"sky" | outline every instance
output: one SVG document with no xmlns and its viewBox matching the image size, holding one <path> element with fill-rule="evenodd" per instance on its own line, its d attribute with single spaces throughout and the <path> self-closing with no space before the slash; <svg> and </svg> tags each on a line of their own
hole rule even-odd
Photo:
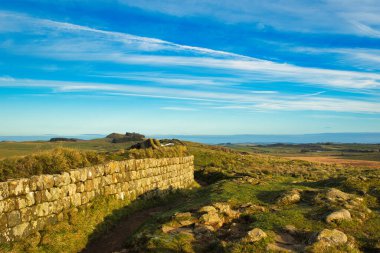
<svg viewBox="0 0 380 253">
<path fill-rule="evenodd" d="M 140 0 L 22 0 L 0 0 L 0 135 L 87 134 L 134 131 L 146 134 L 290 134 L 338 132 L 380 132 L 380 2 L 376 0 L 318 0 L 314 1 L 278 0 L 259 1 L 245 0 L 162 0 L 158 1 Z"/>
</svg>

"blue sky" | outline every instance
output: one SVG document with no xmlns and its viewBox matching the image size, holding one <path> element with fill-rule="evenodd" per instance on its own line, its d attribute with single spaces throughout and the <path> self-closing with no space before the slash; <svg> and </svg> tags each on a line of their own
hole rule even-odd
<svg viewBox="0 0 380 253">
<path fill-rule="evenodd" d="M 57 0 L 36 0 L 32 1 L 2 0 L 0 6 L 0 135 L 73 134 L 137 131 L 147 134 L 287 134 L 333 132 L 380 132 L 380 2 L 373 0 L 354 1 L 350 0 L 301 1 L 201 0 L 163 0 L 159 1 L 137 0 L 95 0 L 91 1 Z"/>
</svg>

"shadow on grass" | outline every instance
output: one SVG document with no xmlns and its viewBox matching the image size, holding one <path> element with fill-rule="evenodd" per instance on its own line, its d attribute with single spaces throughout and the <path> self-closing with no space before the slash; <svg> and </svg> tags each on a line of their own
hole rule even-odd
<svg viewBox="0 0 380 253">
<path fill-rule="evenodd" d="M 137 230 L 145 223 L 158 214 L 174 208 L 179 205 L 184 201 L 191 190 L 171 190 L 173 189 L 163 190 L 155 189 L 141 195 L 135 200 L 126 206 L 112 211 L 112 213 L 104 218 L 103 222 L 97 225 L 93 233 L 89 237 L 89 241 L 82 253 L 95 253 L 99 252 L 104 253 L 117 251 L 122 249 L 126 243 Z"/>
</svg>

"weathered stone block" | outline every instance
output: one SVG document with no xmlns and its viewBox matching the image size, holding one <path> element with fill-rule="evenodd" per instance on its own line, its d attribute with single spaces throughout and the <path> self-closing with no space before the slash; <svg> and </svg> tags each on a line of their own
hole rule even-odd
<svg viewBox="0 0 380 253">
<path fill-rule="evenodd" d="M 29 184 L 29 180 L 27 179 L 20 179 L 16 180 L 8 181 L 8 191 L 10 196 L 17 196 L 22 195 L 30 191 Z"/>
<path fill-rule="evenodd" d="M 82 205 L 81 204 L 81 194 L 79 193 L 77 193 L 75 194 L 71 196 L 70 195 L 71 205 L 75 207 Z"/>
<path fill-rule="evenodd" d="M 26 222 L 21 224 L 20 224 L 12 228 L 12 233 L 11 231 L 12 236 L 16 239 L 20 239 L 27 236 L 33 232 L 32 227 L 30 223 Z"/>
<path fill-rule="evenodd" d="M 49 203 L 47 202 L 43 202 L 45 203 L 38 204 L 36 207 L 36 208 L 35 212 L 38 217 L 42 217 L 46 216 L 50 214 L 49 211 Z"/>
<path fill-rule="evenodd" d="M 78 170 L 73 170 L 69 172 L 70 177 L 71 181 L 71 183 L 75 183 L 80 181 L 80 171 Z"/>
<path fill-rule="evenodd" d="M 7 214 L 8 225 L 9 227 L 13 227 L 21 223 L 21 216 L 20 211 L 16 210 L 13 211 Z"/>
<path fill-rule="evenodd" d="M 0 201 L 0 213 L 3 213 L 12 211 L 16 209 L 16 205 L 15 198 L 10 198 L 6 199 L 2 201 Z"/>
<path fill-rule="evenodd" d="M 84 183 L 80 182 L 77 182 L 76 185 L 76 191 L 77 193 L 81 193 L 85 191 L 85 188 Z"/>
<path fill-rule="evenodd" d="M 87 180 L 87 172 L 88 174 L 87 168 L 82 168 L 84 169 L 80 169 L 79 172 L 80 172 L 79 179 L 82 183 L 83 182 Z"/>
<path fill-rule="evenodd" d="M 0 201 L 4 199 L 8 198 L 9 194 L 8 187 L 8 183 L 6 182 L 0 182 Z"/>
<path fill-rule="evenodd" d="M 63 173 L 59 175 L 55 175 L 54 178 L 54 186 L 56 187 L 60 187 L 70 184 L 71 182 L 70 174 L 66 172 L 63 172 Z"/>
<path fill-rule="evenodd" d="M 4 228 L 8 227 L 7 215 L 4 213 L 0 213 L 0 228 Z"/>
<path fill-rule="evenodd" d="M 88 192 L 93 190 L 94 189 L 94 185 L 93 180 L 86 180 L 88 181 L 84 182 L 84 191 Z"/>
</svg>

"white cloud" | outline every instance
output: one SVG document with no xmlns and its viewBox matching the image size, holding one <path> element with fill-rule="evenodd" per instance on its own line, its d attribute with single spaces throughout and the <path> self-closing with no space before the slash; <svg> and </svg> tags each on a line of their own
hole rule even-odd
<svg viewBox="0 0 380 253">
<path fill-rule="evenodd" d="M 352 99 L 343 99 L 313 96 L 303 97 L 283 94 L 279 95 L 269 94 L 248 94 L 242 90 L 233 90 L 233 93 L 229 92 L 214 91 L 188 90 L 172 88 L 151 87 L 127 84 L 117 85 L 113 84 L 101 83 L 67 82 L 43 80 L 30 80 L 6 78 L 0 80 L 0 87 L 42 87 L 51 89 L 55 92 L 61 93 L 92 92 L 97 91 L 96 95 L 103 94 L 103 95 L 126 96 L 139 96 L 155 98 L 196 101 L 203 101 L 224 103 L 224 109 L 264 110 L 269 111 L 273 110 L 298 111 L 304 110 L 366 113 L 380 113 L 380 103 L 377 101 L 364 101 Z"/>
<path fill-rule="evenodd" d="M 364 72 L 335 70 L 318 68 L 302 67 L 285 63 L 280 63 L 204 48 L 181 45 L 157 39 L 143 37 L 117 32 L 107 31 L 71 24 L 42 19 L 38 19 L 19 14 L 2 12 L 0 16 L 0 22 L 5 19 L 14 21 L 26 33 L 44 33 L 44 40 L 33 39 L 33 43 L 13 43 L 7 46 L 3 45 L 8 51 L 24 55 L 26 54 L 64 60 L 87 61 L 104 61 L 122 64 L 169 67 L 179 66 L 205 68 L 221 70 L 225 73 L 229 73 L 239 77 L 241 82 L 253 81 L 274 82 L 288 82 L 322 86 L 344 89 L 380 89 L 380 74 Z M 177 80 L 179 84 L 184 80 Z M 163 50 L 167 52 L 162 56 Z"/>
</svg>

